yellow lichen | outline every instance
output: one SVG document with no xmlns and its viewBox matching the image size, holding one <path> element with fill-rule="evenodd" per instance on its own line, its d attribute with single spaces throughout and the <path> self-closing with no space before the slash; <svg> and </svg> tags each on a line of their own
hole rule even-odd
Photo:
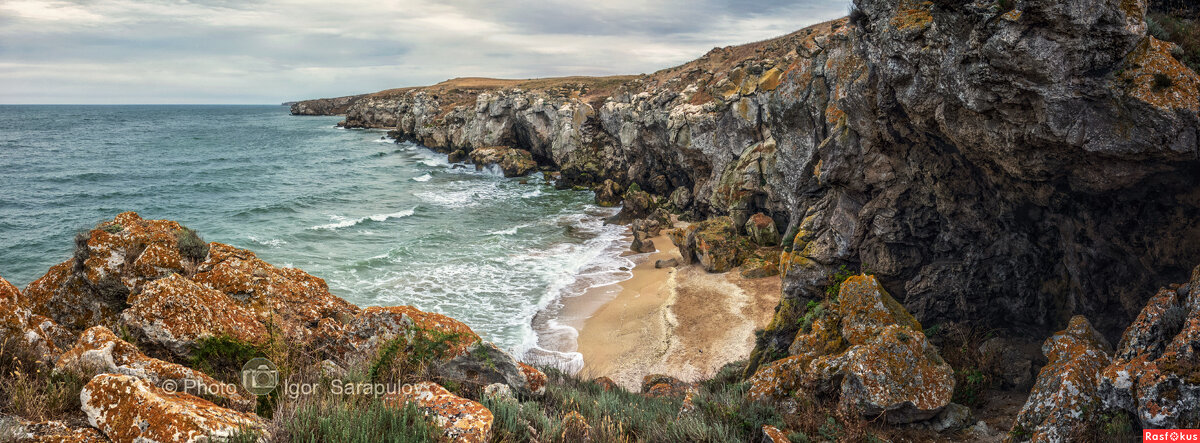
<svg viewBox="0 0 1200 443">
<path fill-rule="evenodd" d="M 1167 110 L 1184 109 L 1200 111 L 1200 80 L 1195 72 L 1174 58 L 1170 53 L 1172 44 L 1148 36 L 1138 47 L 1127 56 L 1124 70 L 1120 72 L 1119 79 L 1131 96 L 1158 108 Z"/>
</svg>

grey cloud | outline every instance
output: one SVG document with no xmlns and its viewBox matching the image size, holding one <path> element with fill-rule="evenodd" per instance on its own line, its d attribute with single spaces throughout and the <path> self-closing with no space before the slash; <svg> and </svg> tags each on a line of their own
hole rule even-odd
<svg viewBox="0 0 1200 443">
<path fill-rule="evenodd" d="M 768 38 L 845 14 L 849 0 L 722 2 L 712 0 L 655 2 L 620 0 L 598 3 L 523 0 L 501 4 L 477 0 L 375 2 L 371 0 L 298 4 L 296 0 L 231 1 L 211 0 L 141 2 L 133 0 L 24 0 L 0 5 L 0 103 L 56 102 L 63 103 L 181 102 L 186 103 L 268 103 L 307 97 L 340 95 L 435 82 L 456 76 L 539 77 L 562 75 L 598 75 L 650 72 L 690 60 L 711 48 Z"/>
</svg>

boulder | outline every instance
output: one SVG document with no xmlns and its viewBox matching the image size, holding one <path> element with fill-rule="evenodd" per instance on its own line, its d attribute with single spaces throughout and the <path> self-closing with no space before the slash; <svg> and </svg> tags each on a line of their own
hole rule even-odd
<svg viewBox="0 0 1200 443">
<path fill-rule="evenodd" d="M 464 352 L 452 358 L 435 364 L 435 372 L 442 377 L 449 379 L 467 381 L 477 385 L 486 385 L 496 383 L 504 383 L 520 394 L 527 397 L 540 396 L 545 393 L 546 377 L 541 371 L 518 361 L 509 354 L 489 342 L 476 342 L 468 347 Z"/>
<path fill-rule="evenodd" d="M 630 248 L 633 252 L 642 253 L 651 253 L 657 250 L 652 240 L 649 239 L 649 233 L 638 231 L 633 231 L 633 239 Z"/>
<path fill-rule="evenodd" d="M 608 178 L 595 189 L 595 203 L 600 206 L 607 207 L 612 207 L 620 205 L 622 200 L 622 191 L 620 185 Z"/>
<path fill-rule="evenodd" d="M 630 226 L 631 231 L 635 233 L 640 232 L 646 234 L 646 237 L 654 237 L 660 235 L 661 232 L 665 225 L 661 220 L 653 217 L 649 218 L 633 220 Z"/>
<path fill-rule="evenodd" d="M 0 276 L 0 343 L 7 343 L 14 344 L 20 341 L 36 354 L 48 360 L 55 358 L 60 352 L 60 344 L 65 345 L 71 341 L 71 334 L 47 317 L 35 314 L 26 306 L 22 305 L 22 297 L 17 288 Z"/>
<path fill-rule="evenodd" d="M 96 429 L 89 427 L 72 427 L 61 421 L 26 422 L 17 418 L 7 418 L 0 416 L 0 441 L 23 443 L 105 443 L 109 441 Z"/>
<path fill-rule="evenodd" d="M 709 272 L 726 272 L 741 264 L 741 252 L 738 239 L 732 221 L 729 217 L 717 217 L 698 224 L 696 230 L 691 233 L 694 238 L 694 253 L 698 262 Z M 692 244 L 690 237 L 687 243 Z"/>
<path fill-rule="evenodd" d="M 677 210 L 681 211 L 687 209 L 690 205 L 692 201 L 692 193 L 687 187 L 677 187 L 670 195 L 668 200 L 671 206 Z"/>
<path fill-rule="evenodd" d="M 780 234 L 773 219 L 761 213 L 756 213 L 750 217 L 748 221 L 744 224 L 745 231 L 752 241 L 761 246 L 777 246 L 780 242 Z"/>
<path fill-rule="evenodd" d="M 415 403 L 443 432 L 444 437 L 450 441 L 468 443 L 482 443 L 490 440 L 493 421 L 493 414 L 481 404 L 452 394 L 440 385 L 429 382 L 423 382 L 407 386 L 398 393 L 389 394 L 384 397 L 384 402 L 395 407 L 401 407 L 406 403 Z"/>
<path fill-rule="evenodd" d="M 467 152 L 461 149 L 458 149 L 448 154 L 447 161 L 450 163 L 459 163 L 463 162 L 469 158 Z"/>
<path fill-rule="evenodd" d="M 1041 369 L 1028 399 L 1018 414 L 1009 436 L 1011 441 L 1066 441 L 1074 427 L 1091 419 L 1101 401 L 1097 393 L 1101 370 L 1109 363 L 1111 349 L 1104 339 L 1083 316 L 1075 316 L 1070 319 L 1067 329 L 1058 332 L 1044 342 L 1042 349 L 1049 363 Z"/>
<path fill-rule="evenodd" d="M 669 259 L 660 259 L 655 261 L 655 268 L 661 269 L 662 268 L 666 268 L 670 267 L 671 268 L 679 266 L 679 261 L 674 258 Z"/>
<path fill-rule="evenodd" d="M 474 149 L 470 154 L 471 159 L 478 169 L 497 164 L 506 177 L 514 177 L 523 176 L 537 169 L 537 165 L 529 151 L 503 146 L 490 146 Z"/>
<path fill-rule="evenodd" d="M 657 204 L 653 196 L 637 187 L 632 184 L 629 190 L 624 193 L 622 208 L 615 219 L 620 223 L 630 222 L 634 220 L 649 217 L 657 208 Z"/>
<path fill-rule="evenodd" d="M 202 397 L 217 399 L 232 407 L 247 409 L 254 405 L 254 400 L 237 386 L 220 382 L 203 373 L 181 365 L 147 357 L 133 345 L 120 339 L 108 329 L 102 326 L 96 326 L 85 331 L 73 348 L 63 354 L 55 365 L 56 370 L 86 374 L 105 373 L 131 376 L 169 392 L 182 392 Z"/>
<path fill-rule="evenodd" d="M 208 337 L 228 337 L 252 344 L 264 344 L 269 338 L 268 331 L 254 312 L 224 293 L 203 287 L 180 275 L 176 274 L 146 284 L 140 292 L 128 298 L 129 308 L 120 313 L 121 322 L 143 343 L 157 349 L 164 349 L 181 358 L 189 357 L 198 340 Z"/>
<path fill-rule="evenodd" d="M 610 378 L 606 376 L 602 376 L 592 380 L 596 384 L 606 391 L 618 390 L 620 389 L 616 383 Z"/>
<path fill-rule="evenodd" d="M 1137 417 L 1145 429 L 1200 429 L 1200 267 L 1196 267 L 1188 283 L 1161 289 L 1147 304 L 1133 323 L 1124 333 L 1115 351 L 1112 363 L 1101 372 L 1099 394 L 1106 407 L 1125 410 Z"/>
<path fill-rule="evenodd" d="M 786 433 L 771 425 L 763 425 L 762 430 L 762 441 L 766 443 L 790 443 L 793 441 L 788 438 Z"/>
<path fill-rule="evenodd" d="M 667 231 L 667 236 L 678 249 L 681 255 L 683 264 L 691 264 L 696 262 L 696 258 L 695 249 L 696 245 L 694 232 L 698 229 L 698 225 L 693 224 L 684 227 L 673 229 Z"/>
<path fill-rule="evenodd" d="M 210 402 L 185 393 L 170 393 L 145 380 L 128 375 L 102 374 L 95 377 L 85 385 L 80 394 L 82 408 L 91 426 L 101 431 L 110 440 L 117 443 L 134 442 L 197 442 L 228 438 L 249 432 L 262 433 L 263 423 L 257 416 L 222 408 Z"/>
<path fill-rule="evenodd" d="M 871 417 L 884 416 L 889 423 L 908 423 L 932 418 L 950 403 L 955 383 L 952 369 L 929 343 L 919 325 L 902 307 L 893 311 L 897 305 L 872 276 L 854 276 L 842 283 L 837 300 L 829 300 L 806 313 L 807 327 L 796 338 L 789 350 L 793 355 L 762 366 L 749 380 L 751 387 L 747 395 L 751 400 L 769 402 L 783 399 L 800 389 L 815 394 L 838 394 L 840 404 Z"/>
<path fill-rule="evenodd" d="M 779 263 L 757 258 L 751 258 L 744 261 L 739 267 L 739 272 L 742 277 L 752 279 L 769 277 L 779 274 Z"/>
</svg>

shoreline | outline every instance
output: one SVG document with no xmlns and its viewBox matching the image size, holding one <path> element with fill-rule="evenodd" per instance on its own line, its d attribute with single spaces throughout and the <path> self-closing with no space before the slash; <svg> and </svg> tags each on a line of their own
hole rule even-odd
<svg viewBox="0 0 1200 443">
<path fill-rule="evenodd" d="M 745 280 L 736 270 L 712 275 L 698 266 L 681 264 L 677 267 L 654 268 L 656 260 L 674 258 L 681 261 L 679 251 L 664 233 L 652 239 L 658 251 L 647 254 L 634 254 L 633 278 L 618 282 L 589 288 L 580 296 L 562 298 L 557 322 L 578 331 L 573 349 L 562 349 L 582 355 L 582 367 L 577 373 L 584 378 L 607 376 L 623 387 L 635 392 L 639 390 L 642 377 L 651 374 L 665 374 L 689 382 L 711 377 L 725 364 L 747 358 L 754 347 L 754 330 L 767 326 L 780 297 L 780 276 Z"/>
</svg>

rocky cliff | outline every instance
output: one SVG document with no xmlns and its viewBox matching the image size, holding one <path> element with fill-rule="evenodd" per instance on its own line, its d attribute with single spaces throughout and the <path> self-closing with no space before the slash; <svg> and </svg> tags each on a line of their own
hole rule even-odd
<svg viewBox="0 0 1200 443">
<path fill-rule="evenodd" d="M 780 354 L 792 343 L 805 302 L 818 297 L 836 268 L 867 269 L 925 325 L 964 320 L 1005 330 L 1045 334 L 1064 327 L 1073 314 L 1085 315 L 1112 340 L 1134 319 L 1155 287 L 1183 279 L 1200 256 L 1200 147 L 1198 143 L 1200 78 L 1172 56 L 1173 45 L 1146 35 L 1145 0 L 914 1 L 856 0 L 852 16 L 754 44 L 714 49 L 695 61 L 646 76 L 513 81 L 458 79 L 429 87 L 384 91 L 350 100 L 343 127 L 391 129 L 394 136 L 447 152 L 501 145 L 527 150 L 541 166 L 561 171 L 560 185 L 596 185 L 608 178 L 671 199 L 680 211 L 693 216 L 732 215 L 738 224 L 757 211 L 769 215 L 792 242 L 784 254 L 785 288 L 777 319 L 761 341 L 763 351 Z M 293 113 L 339 108 L 333 101 L 297 102 Z"/>
</svg>

